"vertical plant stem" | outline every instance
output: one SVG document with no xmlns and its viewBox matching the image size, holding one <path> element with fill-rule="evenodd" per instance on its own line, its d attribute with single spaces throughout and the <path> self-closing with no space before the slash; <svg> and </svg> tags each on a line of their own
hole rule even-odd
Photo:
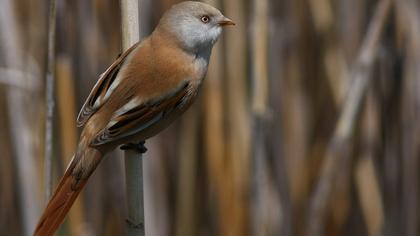
<svg viewBox="0 0 420 236">
<path fill-rule="evenodd" d="M 144 218 L 144 206 L 143 183 L 143 172 L 142 155 L 133 150 L 125 150 L 125 161 L 126 183 L 128 215 L 127 222 L 127 235 L 132 236 L 145 235 Z M 122 36 L 123 50 L 126 50 L 139 40 L 139 23 L 138 4 L 138 0 L 121 0 L 122 31 Z"/>
<path fill-rule="evenodd" d="M 252 97 L 253 128 L 252 135 L 254 140 L 252 154 L 252 170 L 253 174 L 252 189 L 255 193 L 251 203 L 251 229 L 252 235 L 281 235 L 282 220 L 281 213 L 281 205 L 280 198 L 271 176 L 269 164 L 269 155 L 266 149 L 267 142 L 268 118 L 267 120 L 269 83 L 268 76 L 268 36 L 269 8 L 270 2 L 267 0 L 253 0 L 252 17 L 252 34 L 251 43 L 253 92 Z M 280 223 L 272 224 L 273 221 Z"/>
<path fill-rule="evenodd" d="M 307 235 L 323 235 L 323 220 L 327 212 L 328 200 L 331 193 L 336 174 L 340 172 L 340 165 L 346 152 L 346 145 L 354 131 L 354 127 L 357 121 L 359 112 L 362 108 L 365 95 L 370 83 L 371 79 L 370 73 L 374 63 L 379 45 L 380 37 L 391 7 L 392 0 L 383 0 L 378 2 L 375 13 L 372 19 L 357 58 L 353 66 L 351 75 L 353 79 L 347 98 L 344 102 L 342 110 L 335 128 L 334 133 L 327 148 L 325 157 L 322 164 L 320 177 L 310 200 L 308 219 Z"/>
<path fill-rule="evenodd" d="M 55 36 L 56 14 L 56 0 L 50 0 L 49 18 L 48 39 L 48 65 L 46 77 L 46 105 L 47 109 L 45 131 L 45 146 L 44 169 L 45 195 L 45 202 L 47 202 L 51 196 L 52 186 L 52 162 L 53 142 L 52 138 L 53 134 L 53 123 L 54 107 L 55 103 L 54 98 L 54 86 L 55 56 Z"/>
<path fill-rule="evenodd" d="M 122 43 L 123 51 L 124 51 L 128 49 L 134 44 L 139 41 L 139 25 L 138 4 L 138 0 L 121 0 L 121 5 L 122 27 Z"/>
<path fill-rule="evenodd" d="M 76 117 L 75 90 L 73 80 L 74 76 L 73 71 L 71 66 L 71 62 L 67 56 L 60 55 L 58 54 L 55 59 L 56 70 L 55 74 L 56 82 L 56 101 L 57 107 L 56 111 L 58 115 L 57 120 L 58 123 L 56 127 L 59 127 L 60 131 L 60 140 L 62 169 L 66 169 L 66 164 L 70 162 L 75 150 L 77 146 L 77 139 L 78 141 L 76 126 L 76 120 L 73 118 Z M 80 235 L 84 219 L 84 213 L 81 199 L 77 199 L 73 205 L 68 217 L 69 227 L 68 226 L 70 236 Z M 60 29 L 60 26 L 56 27 Z"/>
<path fill-rule="evenodd" d="M 8 126 L 3 129 L 9 129 L 12 146 L 13 156 L 15 163 L 17 180 L 12 184 L 16 185 L 16 190 L 8 189 L 8 191 L 19 191 L 18 198 L 19 206 L 16 210 L 16 205 L 12 205 L 14 211 L 19 211 L 21 217 L 20 222 L 17 218 L 12 221 L 19 222 L 21 235 L 26 236 L 32 235 L 32 231 L 36 224 L 40 211 L 39 206 L 38 191 L 40 186 L 37 177 L 36 165 L 34 153 L 34 144 L 33 135 L 34 125 L 29 122 L 28 116 L 33 114 L 24 106 L 37 106 L 38 104 L 34 97 L 39 86 L 41 77 L 34 68 L 24 70 L 23 61 L 26 55 L 22 51 L 24 40 L 19 33 L 22 29 L 18 22 L 16 7 L 18 1 L 9 0 L 5 0 L 1 2 L 0 15 L 0 33 L 1 48 L 0 59 L 9 71 L 20 71 L 20 73 L 14 73 L 9 77 L 11 81 L 20 81 L 27 86 L 25 90 L 18 87 L 9 87 L 7 90 L 7 109 L 4 115 L 8 115 Z M 2 212 L 7 212 L 7 209 L 2 208 Z M 5 150 L 1 150 L 3 155 Z M 6 217 L 11 217 L 8 213 Z M 35 117 L 31 117 L 33 121 Z M 10 177 L 14 178 L 14 174 Z M 5 75 L 0 76 L 5 78 Z M 7 227 L 10 225 L 3 225 Z"/>
<path fill-rule="evenodd" d="M 126 225 L 127 235 L 130 236 L 145 236 L 144 217 L 144 204 L 143 181 L 143 170 L 142 155 L 137 152 L 133 150 L 129 149 L 124 151 L 125 163 L 126 185 L 127 204 L 128 210 L 128 217 L 126 221 L 127 227 Z"/>
<path fill-rule="evenodd" d="M 230 0 L 228 1 L 223 1 L 224 13 L 236 22 L 235 30 L 228 30 L 224 33 L 225 41 L 225 62 L 224 67 L 226 75 L 224 86 L 224 90 L 226 95 L 226 146 L 226 160 L 223 164 L 224 171 L 224 180 L 222 183 L 220 211 L 220 235 L 245 235 L 249 230 L 248 218 L 249 218 L 248 198 L 244 197 L 249 190 L 249 176 L 251 156 L 250 155 L 251 136 L 249 110 L 246 81 L 248 77 L 246 73 L 247 37 L 245 1 L 241 0 Z"/>
</svg>

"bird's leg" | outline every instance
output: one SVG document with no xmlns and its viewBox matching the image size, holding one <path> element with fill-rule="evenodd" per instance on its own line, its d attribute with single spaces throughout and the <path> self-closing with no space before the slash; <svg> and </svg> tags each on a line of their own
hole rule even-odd
<svg viewBox="0 0 420 236">
<path fill-rule="evenodd" d="M 144 154 L 147 150 L 147 148 L 145 146 L 145 141 L 141 141 L 137 143 L 129 143 L 125 144 L 120 147 L 121 150 L 132 150 L 141 154 Z"/>
</svg>

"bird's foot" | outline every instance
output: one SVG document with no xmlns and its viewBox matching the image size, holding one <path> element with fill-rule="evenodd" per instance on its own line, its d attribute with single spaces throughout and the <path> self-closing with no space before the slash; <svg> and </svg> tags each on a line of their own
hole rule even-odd
<svg viewBox="0 0 420 236">
<path fill-rule="evenodd" d="M 137 143 L 131 143 L 125 144 L 120 147 L 121 150 L 132 150 L 141 154 L 145 154 L 143 153 L 147 152 L 147 148 L 145 146 L 145 141 L 141 141 Z"/>
<path fill-rule="evenodd" d="M 139 230 L 144 230 L 144 223 L 142 222 L 135 223 L 135 222 L 129 219 L 126 219 L 126 222 L 130 228 L 136 229 Z"/>
</svg>

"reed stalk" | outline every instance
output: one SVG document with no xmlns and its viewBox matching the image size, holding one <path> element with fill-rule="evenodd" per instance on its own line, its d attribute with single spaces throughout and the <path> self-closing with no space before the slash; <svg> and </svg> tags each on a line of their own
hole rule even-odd
<svg viewBox="0 0 420 236">
<path fill-rule="evenodd" d="M 126 227 L 128 236 L 136 236 L 145 235 L 144 218 L 144 205 L 143 182 L 143 170 L 142 155 L 134 149 L 127 149 L 124 154 L 125 160 L 125 173 L 128 214 L 127 223 Z M 139 21 L 138 0 L 121 0 L 122 31 L 122 39 L 123 51 L 128 49 L 139 40 Z"/>
</svg>

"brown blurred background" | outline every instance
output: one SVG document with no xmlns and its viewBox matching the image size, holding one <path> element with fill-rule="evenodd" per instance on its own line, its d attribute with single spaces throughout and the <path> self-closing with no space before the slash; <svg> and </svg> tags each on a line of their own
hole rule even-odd
<svg viewBox="0 0 420 236">
<path fill-rule="evenodd" d="M 153 236 L 175 235 L 180 236 L 308 235 L 419 235 L 420 71 L 420 0 L 212 0 L 211 4 L 218 7 L 238 24 L 226 30 L 213 51 L 208 75 L 197 102 L 182 118 L 156 137 L 146 142 L 148 151 L 144 158 L 145 180 L 146 234 Z M 44 194 L 43 162 L 45 150 L 46 85 L 48 24 L 48 0 L 0 0 L 0 235 L 30 235 L 45 203 Z M 74 150 L 80 129 L 76 129 L 75 120 L 78 111 L 98 77 L 121 52 L 121 27 L 119 0 L 57 0 L 54 131 L 53 140 L 53 178 L 55 186 Z M 119 149 L 105 159 L 95 173 L 61 229 L 58 235 L 124 235 L 126 214 L 123 159 Z M 177 0 L 139 0 L 141 37 L 150 34 L 163 12 Z"/>
</svg>

